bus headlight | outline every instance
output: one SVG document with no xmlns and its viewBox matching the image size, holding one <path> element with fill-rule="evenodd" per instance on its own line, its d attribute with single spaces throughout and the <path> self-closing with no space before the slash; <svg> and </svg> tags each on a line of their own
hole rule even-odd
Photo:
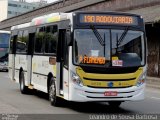
<svg viewBox="0 0 160 120">
<path fill-rule="evenodd" d="M 145 82 L 146 78 L 146 76 L 147 72 L 144 72 L 139 78 L 137 82 L 137 86 L 139 87 L 140 86 Z"/>
<path fill-rule="evenodd" d="M 74 84 L 75 84 L 81 87 L 83 86 L 83 84 L 80 78 L 76 73 L 72 72 L 71 73 L 71 78 Z"/>
</svg>

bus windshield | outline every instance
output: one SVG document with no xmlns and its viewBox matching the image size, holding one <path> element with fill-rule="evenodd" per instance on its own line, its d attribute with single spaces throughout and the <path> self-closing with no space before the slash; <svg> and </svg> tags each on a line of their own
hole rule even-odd
<svg viewBox="0 0 160 120">
<path fill-rule="evenodd" d="M 0 48 L 0 62 L 8 61 L 8 48 Z"/>
<path fill-rule="evenodd" d="M 8 56 L 9 42 L 10 34 L 8 33 L 0 33 L 0 62 L 4 62 L 8 61 Z"/>
<path fill-rule="evenodd" d="M 94 33 L 92 29 L 76 29 L 74 32 L 74 63 L 77 65 L 83 65 L 87 66 L 88 65 L 92 65 L 108 67 L 130 67 L 141 66 L 145 64 L 145 59 L 144 55 L 145 51 L 144 33 L 141 31 L 128 30 L 110 29 L 97 29 L 98 34 L 103 38 L 104 44 L 104 46 L 102 45 Z"/>
<path fill-rule="evenodd" d="M 9 44 L 9 42 L 10 34 L 6 33 L 0 33 L 0 44 Z"/>
</svg>

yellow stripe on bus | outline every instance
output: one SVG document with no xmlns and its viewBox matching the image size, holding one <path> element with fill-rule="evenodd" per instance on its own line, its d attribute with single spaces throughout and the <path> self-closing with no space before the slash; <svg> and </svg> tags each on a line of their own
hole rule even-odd
<svg viewBox="0 0 160 120">
<path fill-rule="evenodd" d="M 83 80 L 83 84 L 86 86 L 99 87 L 110 87 L 109 84 L 111 81 L 97 81 Z M 113 82 L 113 86 L 111 87 L 123 87 L 132 86 L 136 84 L 136 81 L 134 80 L 130 80 L 132 81 L 115 81 Z"/>
<path fill-rule="evenodd" d="M 123 87 L 132 86 L 136 85 L 138 79 L 142 73 L 143 72 L 143 68 L 140 68 L 134 73 L 117 74 L 105 74 L 89 73 L 85 73 L 82 69 L 81 67 L 77 67 L 76 70 L 77 73 L 80 77 L 82 81 L 85 86 L 102 87 L 110 87 L 108 86 L 109 82 L 113 82 L 113 87 Z"/>
</svg>

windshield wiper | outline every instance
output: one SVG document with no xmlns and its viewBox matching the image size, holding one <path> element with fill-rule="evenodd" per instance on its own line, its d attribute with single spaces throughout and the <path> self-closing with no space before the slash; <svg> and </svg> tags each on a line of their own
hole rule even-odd
<svg viewBox="0 0 160 120">
<path fill-rule="evenodd" d="M 117 50 L 119 46 L 124 39 L 127 34 L 129 26 L 127 26 L 123 33 L 121 35 L 119 39 L 118 40 L 118 36 L 116 37 L 117 41 Z"/>
<path fill-rule="evenodd" d="M 95 35 L 99 42 L 102 46 L 105 46 L 105 42 L 98 31 L 97 30 L 92 24 L 90 27 Z"/>
</svg>

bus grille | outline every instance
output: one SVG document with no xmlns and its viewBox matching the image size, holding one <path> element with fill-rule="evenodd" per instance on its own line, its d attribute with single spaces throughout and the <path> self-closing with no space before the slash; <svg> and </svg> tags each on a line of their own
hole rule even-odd
<svg viewBox="0 0 160 120">
<path fill-rule="evenodd" d="M 83 85 L 91 88 L 126 88 L 134 86 L 136 86 L 137 82 L 137 81 L 139 77 L 142 73 L 143 72 L 143 68 L 139 68 L 138 70 L 133 73 L 114 74 L 95 73 L 86 72 L 80 67 L 79 66 L 76 70 L 77 73 L 80 77 L 83 83 Z"/>
</svg>

